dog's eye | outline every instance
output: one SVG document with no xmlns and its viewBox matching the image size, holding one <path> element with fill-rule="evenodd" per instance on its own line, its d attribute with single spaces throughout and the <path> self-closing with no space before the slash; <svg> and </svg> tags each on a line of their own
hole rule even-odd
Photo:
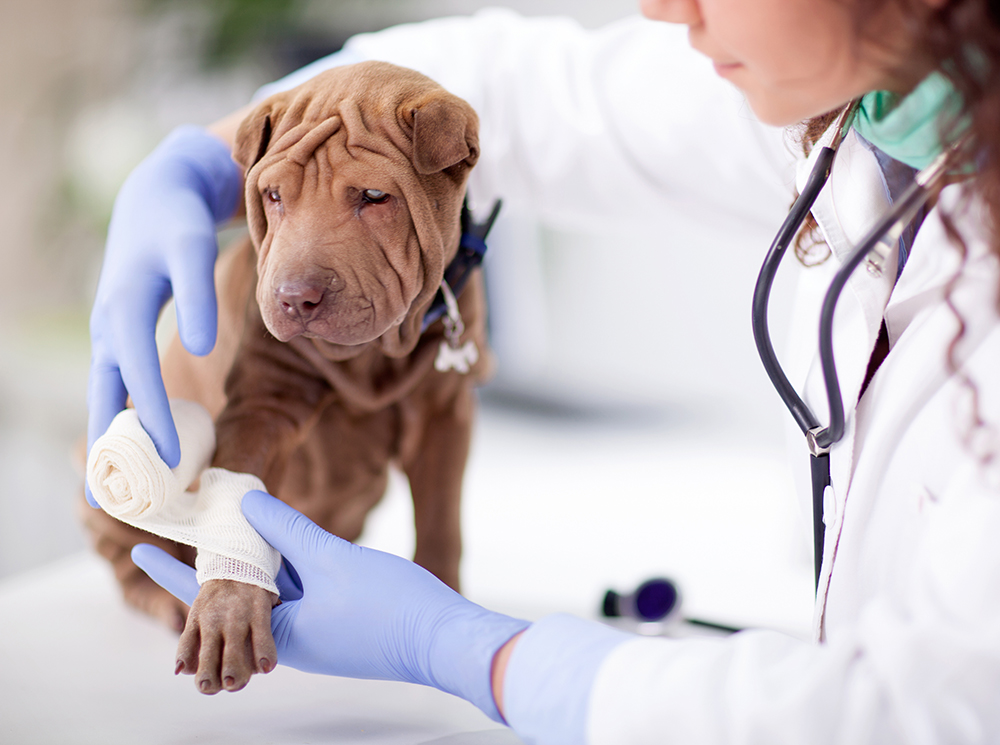
<svg viewBox="0 0 1000 745">
<path fill-rule="evenodd" d="M 368 203 L 375 204 L 383 203 L 388 200 L 389 196 L 387 193 L 376 189 L 367 189 L 362 192 L 363 200 Z"/>
<path fill-rule="evenodd" d="M 276 189 L 269 189 L 264 193 L 269 201 L 276 204 L 282 202 L 281 197 L 279 193 Z"/>
</svg>

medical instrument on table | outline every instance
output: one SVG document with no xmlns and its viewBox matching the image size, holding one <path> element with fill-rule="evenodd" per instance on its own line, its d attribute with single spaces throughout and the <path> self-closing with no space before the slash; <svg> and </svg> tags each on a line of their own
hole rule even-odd
<svg viewBox="0 0 1000 745">
<path fill-rule="evenodd" d="M 653 631 L 646 630 L 642 633 L 655 634 L 667 633 L 672 624 L 679 623 L 687 624 L 722 633 L 735 633 L 742 630 L 736 627 L 695 618 L 681 616 L 681 594 L 675 582 L 663 577 L 656 577 L 643 582 L 631 593 L 621 594 L 611 589 L 607 590 L 601 604 L 601 615 L 606 618 L 628 618 L 642 624 L 644 628 L 653 627 Z"/>
<path fill-rule="evenodd" d="M 610 589 L 606 592 L 602 605 L 602 614 L 607 617 L 631 617 L 641 621 L 653 622 L 663 621 L 676 614 L 680 607 L 680 594 L 675 584 L 666 578 L 654 578 L 644 582 L 632 593 L 622 594 Z"/>
<path fill-rule="evenodd" d="M 829 450 L 843 437 L 845 421 L 844 410 L 833 354 L 832 329 L 834 313 L 838 299 L 850 276 L 864 262 L 871 273 L 879 276 L 885 261 L 898 246 L 900 236 L 941 185 L 950 156 L 965 143 L 966 137 L 943 152 L 926 168 L 915 175 L 913 184 L 897 199 L 890 210 L 870 231 L 849 256 L 835 275 L 822 304 L 819 333 L 819 352 L 829 408 L 830 424 L 824 427 L 790 384 L 778 362 L 771 343 L 767 322 L 768 300 L 779 263 L 787 247 L 794 239 L 823 187 L 829 179 L 838 149 L 851 128 L 859 103 L 855 101 L 847 107 L 837 120 L 835 134 L 829 146 L 822 147 L 807 181 L 776 236 L 762 265 L 753 296 L 752 323 L 757 349 L 769 378 L 806 438 L 811 460 L 815 582 L 818 590 L 823 555 L 824 533 L 823 507 L 825 488 L 830 485 Z"/>
</svg>

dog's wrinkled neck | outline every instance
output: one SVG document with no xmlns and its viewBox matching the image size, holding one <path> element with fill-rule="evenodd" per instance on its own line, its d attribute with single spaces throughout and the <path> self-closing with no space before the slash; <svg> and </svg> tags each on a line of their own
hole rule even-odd
<svg viewBox="0 0 1000 745">
<path fill-rule="evenodd" d="M 368 348 L 357 353 L 353 358 L 330 359 L 327 355 L 331 350 L 323 348 L 335 346 L 327 343 L 298 337 L 289 342 L 326 380 L 349 407 L 361 412 L 377 411 L 395 403 L 411 393 L 432 369 L 436 352 L 436 345 L 430 344 L 420 347 L 407 359 L 388 359 L 379 351 L 374 343 L 364 346 Z"/>
</svg>

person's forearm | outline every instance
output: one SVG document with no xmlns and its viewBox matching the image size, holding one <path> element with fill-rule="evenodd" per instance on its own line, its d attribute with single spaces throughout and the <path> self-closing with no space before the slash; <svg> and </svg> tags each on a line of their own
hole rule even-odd
<svg viewBox="0 0 1000 745">
<path fill-rule="evenodd" d="M 514 636 L 501 647 L 494 656 L 491 673 L 491 682 L 494 700 L 501 716 L 505 718 L 503 703 L 503 685 L 509 660 L 517 643 L 524 632 L 522 631 Z"/>
<path fill-rule="evenodd" d="M 241 123 L 255 107 L 255 103 L 247 105 L 227 115 L 208 126 L 207 131 L 220 139 L 232 150 L 235 144 L 237 131 Z M 245 215 L 245 199 L 237 199 L 235 210 L 231 217 L 236 218 Z"/>
<path fill-rule="evenodd" d="M 255 104 L 247 104 L 247 105 L 227 115 L 208 126 L 207 130 L 221 139 L 231 148 L 235 144 L 236 134 L 240 124 L 255 107 Z"/>
</svg>

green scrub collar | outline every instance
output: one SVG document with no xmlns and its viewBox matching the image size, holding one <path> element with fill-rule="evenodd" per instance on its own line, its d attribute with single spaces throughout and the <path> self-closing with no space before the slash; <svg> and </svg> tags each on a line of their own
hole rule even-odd
<svg viewBox="0 0 1000 745">
<path fill-rule="evenodd" d="M 912 91 L 901 99 L 898 94 L 885 91 L 873 91 L 862 98 L 853 126 L 859 134 L 889 156 L 918 170 L 925 168 L 942 152 L 941 125 L 961 112 L 961 98 L 948 79 L 935 71 L 927 77 Z M 969 123 L 962 121 L 957 131 L 964 131 Z"/>
</svg>

